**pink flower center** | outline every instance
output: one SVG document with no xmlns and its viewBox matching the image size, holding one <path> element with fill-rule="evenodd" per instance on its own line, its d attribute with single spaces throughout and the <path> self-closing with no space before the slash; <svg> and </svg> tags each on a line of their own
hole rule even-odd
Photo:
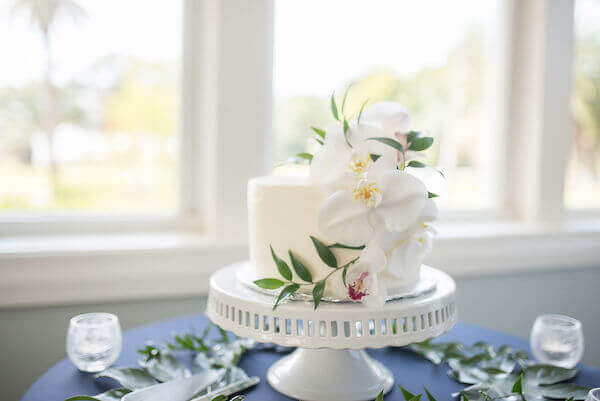
<svg viewBox="0 0 600 401">
<path fill-rule="evenodd" d="M 363 272 L 356 281 L 349 285 L 348 290 L 348 294 L 350 298 L 355 301 L 359 301 L 365 296 L 367 295 L 367 290 L 364 284 L 364 280 L 365 280 L 369 273 L 367 272 Z"/>
</svg>

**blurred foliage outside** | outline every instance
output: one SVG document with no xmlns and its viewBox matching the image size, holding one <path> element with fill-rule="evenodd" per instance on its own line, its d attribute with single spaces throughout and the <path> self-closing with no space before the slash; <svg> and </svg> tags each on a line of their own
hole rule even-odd
<svg viewBox="0 0 600 401">
<path fill-rule="evenodd" d="M 86 71 L 59 86 L 53 81 L 51 67 L 41 79 L 18 86 L 0 86 L 0 213 L 64 211 L 148 213 L 175 211 L 178 199 L 176 130 L 178 110 L 177 64 L 171 63 L 153 63 L 123 55 L 111 54 L 102 57 Z M 410 76 L 400 76 L 392 70 L 377 70 L 347 81 L 353 84 L 347 106 L 350 113 L 356 112 L 366 98 L 372 103 L 385 100 L 396 101 L 406 105 L 411 116 L 413 129 L 423 130 L 436 138 L 434 146 L 427 154 L 428 162 L 444 169 L 447 177 L 447 191 L 440 199 L 441 206 L 457 209 L 481 209 L 493 207 L 495 201 L 491 177 L 490 152 L 496 151 L 491 147 L 486 88 L 485 50 L 480 28 L 472 28 L 441 67 L 422 69 Z M 568 207 L 599 207 L 600 201 L 600 34 L 577 38 L 574 87 L 572 106 L 575 125 L 572 153 L 567 174 L 565 200 Z M 297 96 L 275 98 L 274 122 L 276 162 L 306 149 L 311 126 L 326 127 L 332 123 L 327 97 Z M 42 39 L 49 42 L 52 35 L 39 24 Z M 31 0 L 20 0 L 27 7 L 42 3 Z M 51 53 L 47 46 L 50 66 Z"/>
<path fill-rule="evenodd" d="M 176 145 L 175 136 L 178 111 L 178 76 L 176 63 L 150 62 L 122 54 L 110 54 L 102 56 L 86 70 L 64 83 L 57 84 L 53 74 L 52 33 L 53 24 L 66 16 L 83 24 L 88 17 L 85 10 L 72 0 L 54 0 L 46 3 L 35 0 L 16 0 L 12 12 L 29 14 L 32 29 L 37 30 L 44 47 L 46 62 L 43 76 L 24 85 L 0 87 L 0 210 L 7 212 L 55 212 L 68 211 L 141 213 L 172 212 L 177 206 Z"/>
<path fill-rule="evenodd" d="M 574 128 L 565 185 L 565 205 L 569 208 L 600 208 L 600 29 L 597 19 L 589 18 L 593 25 L 588 25 L 584 17 L 591 15 L 600 15 L 600 3 L 595 0 L 578 0 L 576 3 L 575 32 L 574 78 L 571 105 Z"/>
<path fill-rule="evenodd" d="M 406 106 L 411 117 L 411 129 L 422 130 L 435 137 L 434 146 L 427 152 L 428 164 L 437 165 L 446 172 L 447 182 L 440 185 L 448 187 L 439 199 L 441 206 L 457 209 L 481 209 L 493 207 L 493 198 L 490 159 L 490 130 L 488 124 L 486 98 L 486 64 L 482 28 L 473 27 L 465 36 L 462 42 L 450 54 L 445 64 L 437 68 L 423 68 L 411 76 L 400 76 L 392 70 L 379 70 L 348 80 L 347 85 L 352 84 L 346 107 L 348 116 L 357 113 L 362 103 L 369 98 L 369 105 L 381 101 L 396 101 Z M 306 149 L 311 125 L 323 128 L 334 123 L 330 111 L 328 97 L 318 97 L 302 96 L 276 99 L 276 108 L 274 113 L 276 142 L 276 157 L 279 162 Z M 437 174 L 433 174 L 435 179 L 439 181 Z"/>
</svg>

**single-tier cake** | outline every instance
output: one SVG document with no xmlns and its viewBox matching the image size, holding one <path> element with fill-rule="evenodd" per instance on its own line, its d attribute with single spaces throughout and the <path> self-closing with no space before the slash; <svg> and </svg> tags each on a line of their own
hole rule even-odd
<svg viewBox="0 0 600 401">
<path fill-rule="evenodd" d="M 433 139 L 408 129 L 408 116 L 404 107 L 394 103 L 378 103 L 350 118 L 341 116 L 333 100 L 334 116 L 341 122 L 324 131 L 313 127 L 319 146 L 313 154 L 303 153 L 298 155 L 299 159 L 310 162 L 303 173 L 292 175 L 273 175 L 249 180 L 248 191 L 250 257 L 258 286 L 267 289 L 281 289 L 276 305 L 294 292 L 312 293 L 316 308 L 323 297 L 364 302 L 373 305 L 384 305 L 388 288 L 414 284 L 419 280 L 422 261 L 430 250 L 435 233 L 433 223 L 437 216 L 437 208 L 433 200 L 436 195 L 428 192 L 423 182 L 411 173 L 412 169 L 427 168 L 418 158 L 419 152 L 431 146 Z"/>
</svg>

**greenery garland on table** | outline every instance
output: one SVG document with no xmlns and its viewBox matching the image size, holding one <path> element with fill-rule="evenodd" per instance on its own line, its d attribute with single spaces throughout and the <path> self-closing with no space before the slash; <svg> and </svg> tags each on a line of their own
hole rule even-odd
<svg viewBox="0 0 600 401">
<path fill-rule="evenodd" d="M 200 336 L 193 333 L 174 335 L 173 342 L 164 342 L 158 345 L 150 344 L 137 351 L 143 357 L 139 362 L 140 368 L 134 367 L 110 368 L 95 375 L 95 378 L 107 377 L 115 380 L 123 386 L 94 396 L 77 396 L 69 398 L 64 401 L 119 401 L 128 393 L 156 384 L 190 376 L 192 372 L 176 358 L 172 352 L 184 351 L 193 355 L 193 368 L 197 370 L 218 369 L 226 369 L 224 377 L 221 384 L 225 385 L 236 380 L 241 376 L 247 376 L 237 365 L 243 353 L 255 347 L 256 343 L 252 340 L 240 338 L 231 340 L 226 332 L 219 327 L 209 323 L 205 328 Z M 208 341 L 207 336 L 214 327 L 220 332 L 220 338 L 215 341 Z M 242 401 L 245 396 L 236 396 L 228 401 Z M 227 397 L 217 396 L 212 401 L 226 401 Z"/>
<path fill-rule="evenodd" d="M 452 379 L 469 386 L 452 396 L 464 401 L 543 401 L 548 399 L 573 401 L 585 399 L 589 388 L 565 382 L 576 376 L 577 370 L 530 362 L 526 352 L 515 350 L 506 344 L 496 348 L 484 342 L 477 342 L 470 347 L 458 342 L 435 342 L 428 340 L 421 343 L 413 344 L 407 347 L 420 356 L 437 365 L 445 362 L 449 367 L 448 374 Z M 164 342 L 158 345 L 149 344 L 137 351 L 144 358 L 139 361 L 141 368 L 110 368 L 94 377 L 109 377 L 119 382 L 122 387 L 93 396 L 75 396 L 64 401 L 119 401 L 128 393 L 145 387 L 191 375 L 190 370 L 178 361 L 172 352 L 191 352 L 193 356 L 193 366 L 199 370 L 226 368 L 225 381 L 234 381 L 236 376 L 246 375 L 237 365 L 244 352 L 257 347 L 255 341 L 241 338 L 231 340 L 226 332 L 217 326 L 208 324 L 200 336 L 193 333 L 175 335 L 172 342 Z M 399 385 L 405 401 L 421 401 L 422 394 L 414 394 Z M 219 330 L 220 338 L 211 342 L 206 338 L 213 327 Z M 429 401 L 438 401 L 425 387 L 425 394 Z M 243 401 L 245 397 L 239 394 L 228 401 Z M 227 401 L 226 396 L 217 396 L 211 401 Z M 375 400 L 383 401 L 383 391 Z M 289 351 L 284 346 L 275 349 Z M 262 349 L 275 347 L 262 345 Z"/>
<path fill-rule="evenodd" d="M 452 395 L 466 401 L 541 401 L 550 399 L 559 400 L 585 400 L 589 388 L 565 382 L 575 377 L 578 369 L 568 369 L 546 364 L 541 364 L 530 361 L 528 355 L 522 351 L 516 351 L 506 344 L 496 348 L 484 342 L 478 342 L 469 347 L 457 342 L 433 342 L 429 340 L 421 343 L 413 344 L 407 347 L 417 354 L 437 365 L 443 362 L 447 363 L 449 367 L 448 374 L 452 379 L 470 386 Z"/>
</svg>

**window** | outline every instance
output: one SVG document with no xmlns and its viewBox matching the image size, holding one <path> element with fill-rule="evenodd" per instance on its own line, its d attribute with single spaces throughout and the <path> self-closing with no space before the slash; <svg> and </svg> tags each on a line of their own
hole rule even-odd
<svg viewBox="0 0 600 401">
<path fill-rule="evenodd" d="M 0 50 L 3 55 L 0 65 L 0 215 L 30 214 L 52 214 L 68 212 L 150 214 L 174 212 L 178 204 L 178 161 L 177 142 L 182 11 L 179 2 L 131 0 L 125 1 L 64 0 L 52 1 L 15 0 L 0 5 Z"/>
<path fill-rule="evenodd" d="M 275 156 L 279 162 L 305 149 L 311 125 L 325 127 L 333 122 L 329 112 L 328 97 L 335 88 L 340 97 L 347 86 L 352 84 L 347 110 L 349 114 L 357 112 L 364 100 L 369 98 L 371 103 L 386 100 L 397 101 L 407 106 L 414 129 L 424 130 L 436 138 L 435 146 L 428 154 L 429 161 L 446 172 L 447 182 L 433 175 L 434 183 L 448 188 L 431 191 L 446 194 L 438 199 L 442 207 L 456 209 L 491 209 L 497 202 L 490 155 L 492 151 L 492 130 L 488 119 L 491 94 L 489 82 L 494 62 L 495 37 L 497 24 L 496 1 L 478 0 L 401 2 L 389 0 L 364 1 L 312 0 L 297 2 L 279 0 L 275 3 L 274 52 L 274 126 L 276 142 Z"/>
<path fill-rule="evenodd" d="M 574 77 L 572 99 L 572 109 L 574 124 L 569 163 L 567 169 L 565 191 L 565 204 L 567 208 L 579 209 L 600 208 L 600 23 L 600 2 L 593 0 L 577 0 L 575 4 L 575 36 Z"/>
</svg>

